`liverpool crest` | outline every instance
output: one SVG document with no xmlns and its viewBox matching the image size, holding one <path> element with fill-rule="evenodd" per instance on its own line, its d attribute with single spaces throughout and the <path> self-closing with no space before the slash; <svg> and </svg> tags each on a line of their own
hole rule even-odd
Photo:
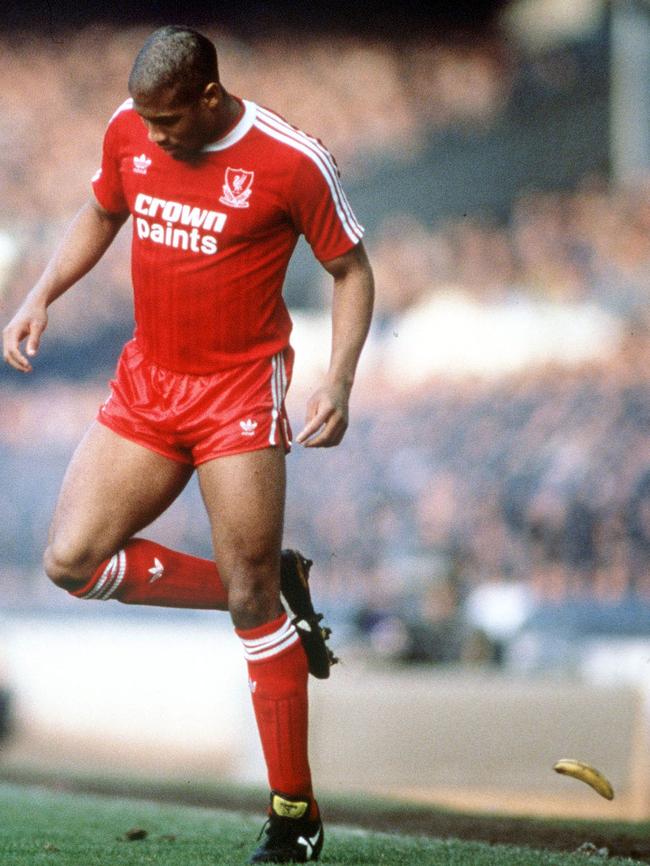
<svg viewBox="0 0 650 866">
<path fill-rule="evenodd" d="M 249 200 L 252 190 L 252 185 L 254 177 L 254 172 L 241 169 L 235 169 L 228 167 L 225 172 L 225 182 L 222 187 L 223 193 L 219 200 L 222 204 L 237 208 L 245 208 L 249 207 Z"/>
</svg>

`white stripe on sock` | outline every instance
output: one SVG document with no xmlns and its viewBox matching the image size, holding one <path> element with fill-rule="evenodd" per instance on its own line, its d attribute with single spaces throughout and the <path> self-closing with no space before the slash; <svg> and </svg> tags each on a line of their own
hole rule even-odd
<svg viewBox="0 0 650 866">
<path fill-rule="evenodd" d="M 88 599 L 107 600 L 112 597 L 124 578 L 126 570 L 126 555 L 124 550 L 121 550 L 110 559 L 100 577 L 92 588 L 79 598 Z"/>
<path fill-rule="evenodd" d="M 244 650 L 244 654 L 247 661 L 257 661 L 271 657 L 280 653 L 295 643 L 300 638 L 292 622 L 287 618 L 279 628 L 271 634 L 259 638 L 247 639 L 241 638 Z"/>
<path fill-rule="evenodd" d="M 120 550 L 117 555 L 118 559 L 118 568 L 114 577 L 103 593 L 99 596 L 100 600 L 106 600 L 113 597 L 124 577 L 126 569 L 126 555 L 124 550 Z"/>
<path fill-rule="evenodd" d="M 108 582 L 112 579 L 117 568 L 118 558 L 115 554 L 108 562 L 104 570 L 99 578 L 92 588 L 87 593 L 80 597 L 87 599 L 92 599 L 97 597 L 103 590 L 107 582 Z"/>
<path fill-rule="evenodd" d="M 274 633 L 257 638 L 250 639 L 242 638 L 242 642 L 245 648 L 253 651 L 257 648 L 265 648 L 278 640 L 282 639 L 294 628 L 290 620 L 286 618 L 280 627 Z"/>
<path fill-rule="evenodd" d="M 294 630 L 294 633 L 290 635 L 281 643 L 265 651 L 258 651 L 254 653 L 250 653 L 245 650 L 244 654 L 247 661 L 251 661 L 254 662 L 278 655 L 286 649 L 298 641 L 299 637 L 298 633 Z"/>
</svg>

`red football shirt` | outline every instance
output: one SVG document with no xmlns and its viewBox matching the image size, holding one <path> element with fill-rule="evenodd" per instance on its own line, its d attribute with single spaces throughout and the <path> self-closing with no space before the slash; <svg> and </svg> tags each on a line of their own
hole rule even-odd
<svg viewBox="0 0 650 866">
<path fill-rule="evenodd" d="M 299 235 L 304 234 L 318 260 L 327 261 L 345 253 L 359 242 L 363 234 L 343 191 L 334 159 L 318 140 L 296 129 L 276 114 L 245 99 L 243 117 L 225 137 L 204 147 L 204 158 L 194 164 L 178 161 L 149 141 L 144 124 L 128 99 L 111 118 L 104 139 L 102 166 L 93 178 L 93 191 L 100 205 L 109 212 L 130 212 L 133 217 L 132 262 L 136 329 L 134 335 L 143 353 L 151 361 L 172 370 L 197 374 L 207 373 L 276 353 L 287 346 L 292 324 L 281 294 L 285 273 Z"/>
</svg>

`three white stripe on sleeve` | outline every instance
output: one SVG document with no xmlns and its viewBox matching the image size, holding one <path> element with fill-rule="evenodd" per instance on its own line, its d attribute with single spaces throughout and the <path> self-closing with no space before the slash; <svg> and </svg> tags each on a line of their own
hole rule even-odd
<svg viewBox="0 0 650 866">
<path fill-rule="evenodd" d="M 338 171 L 331 156 L 325 147 L 312 137 L 298 130 L 272 112 L 257 105 L 256 117 L 254 125 L 268 135 L 300 151 L 310 158 L 320 170 L 329 187 L 338 216 L 347 235 L 354 244 L 358 243 L 362 238 L 364 231 L 362 226 L 358 223 L 340 183 Z"/>
</svg>

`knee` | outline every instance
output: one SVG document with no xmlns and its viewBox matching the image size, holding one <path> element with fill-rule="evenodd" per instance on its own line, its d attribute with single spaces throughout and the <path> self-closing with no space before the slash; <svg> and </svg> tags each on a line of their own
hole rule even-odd
<svg viewBox="0 0 650 866">
<path fill-rule="evenodd" d="M 238 567 L 234 569 L 229 582 L 228 596 L 230 613 L 236 628 L 254 628 L 265 623 L 278 616 L 281 610 L 279 579 L 279 564 L 260 561 L 245 560 L 239 563 Z"/>
<path fill-rule="evenodd" d="M 52 582 L 59 587 L 68 591 L 72 591 L 81 587 L 89 580 L 94 571 L 91 557 L 89 553 L 72 544 L 55 539 L 46 548 L 43 559 L 43 563 L 45 572 Z"/>
</svg>

